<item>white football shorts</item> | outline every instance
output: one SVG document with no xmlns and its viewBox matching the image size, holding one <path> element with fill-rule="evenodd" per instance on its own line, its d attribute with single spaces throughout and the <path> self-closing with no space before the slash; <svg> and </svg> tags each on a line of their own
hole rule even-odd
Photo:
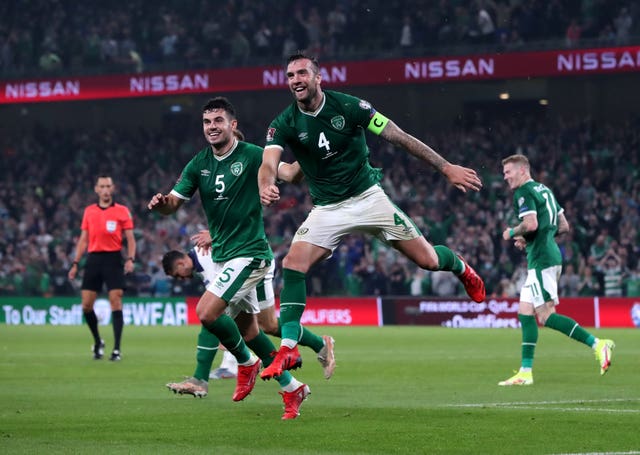
<svg viewBox="0 0 640 455">
<path fill-rule="evenodd" d="M 562 266 L 558 265 L 543 269 L 529 269 L 527 273 L 527 278 L 520 292 L 520 301 L 534 304 L 535 308 L 539 307 L 552 300 L 555 305 L 559 304 L 558 291 L 558 284 L 562 269 Z"/>
<path fill-rule="evenodd" d="M 275 267 L 273 261 L 268 261 L 252 258 L 236 258 L 223 263 L 213 263 L 213 271 L 216 277 L 207 283 L 206 290 L 228 302 L 227 313 L 233 320 L 241 312 L 256 314 L 262 310 L 274 304 L 273 277 Z"/>
<path fill-rule="evenodd" d="M 296 232 L 292 242 L 304 241 L 333 251 L 339 244 L 345 235 L 355 232 L 361 232 L 370 234 L 386 242 L 394 240 L 410 240 L 423 235 L 413 222 L 404 212 L 394 205 L 379 185 L 374 185 L 359 195 L 347 199 L 338 203 L 320 206 L 314 206 L 306 219 Z"/>
</svg>

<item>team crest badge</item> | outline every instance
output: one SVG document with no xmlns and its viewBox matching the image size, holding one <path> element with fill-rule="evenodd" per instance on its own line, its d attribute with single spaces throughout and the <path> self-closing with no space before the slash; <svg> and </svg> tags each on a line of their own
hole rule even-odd
<svg viewBox="0 0 640 455">
<path fill-rule="evenodd" d="M 234 162 L 230 167 L 231 173 L 235 176 L 237 177 L 238 176 L 242 173 L 243 169 L 243 164 L 240 162 Z"/>
<path fill-rule="evenodd" d="M 337 130 L 341 130 L 344 128 L 345 124 L 345 118 L 341 115 L 340 115 L 333 117 L 331 120 L 331 125 Z"/>
<path fill-rule="evenodd" d="M 308 233 L 309 229 L 307 228 L 300 228 L 296 233 L 297 235 L 302 236 Z"/>
</svg>

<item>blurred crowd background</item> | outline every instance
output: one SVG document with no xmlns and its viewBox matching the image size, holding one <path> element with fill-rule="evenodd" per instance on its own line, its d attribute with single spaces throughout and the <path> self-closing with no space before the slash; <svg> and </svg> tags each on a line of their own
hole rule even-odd
<svg viewBox="0 0 640 455">
<path fill-rule="evenodd" d="M 370 140 L 372 164 L 384 168 L 384 187 L 393 200 L 412 217 L 432 244 L 445 244 L 462 253 L 485 279 L 490 296 L 516 296 L 526 273 L 525 255 L 500 238 L 503 227 L 514 223 L 511 192 L 502 179 L 500 158 L 520 151 L 532 159 L 534 178 L 553 188 L 572 226 L 572 232 L 560 239 L 565 265 L 561 283 L 563 295 L 640 295 L 640 161 L 640 117 L 620 124 L 605 124 L 582 118 L 559 121 L 533 115 L 509 119 L 478 119 L 469 126 L 457 125 L 449 130 L 430 132 L 428 143 L 451 160 L 479 170 L 485 186 L 478 194 L 463 194 L 454 188 L 438 173 L 377 138 Z M 79 283 L 70 283 L 65 276 L 72 261 L 84 206 L 95 202 L 96 156 L 100 157 L 100 166 L 110 170 L 117 187 L 116 200 L 128 206 L 133 213 L 138 250 L 135 274 L 129 276 L 128 295 L 163 295 L 186 292 L 198 293 L 197 283 L 173 283 L 165 277 L 160 264 L 161 255 L 170 248 L 190 248 L 189 236 L 207 227 L 197 195 L 174 216 L 162 217 L 145 209 L 149 199 L 156 191 L 169 192 L 187 161 L 206 144 L 195 124 L 193 133 L 181 137 L 157 130 L 117 131 L 109 128 L 55 131 L 39 125 L 26 134 L 16 133 L 2 138 L 2 164 L 0 188 L 0 293 L 6 295 L 74 295 Z M 402 256 L 370 237 L 352 235 L 336 250 L 332 258 L 315 267 L 309 275 L 309 291 L 315 295 L 465 295 L 457 279 L 447 272 L 427 272 L 416 268 Z M 267 234 L 278 259 L 285 254 L 293 234 L 312 206 L 304 183 L 300 185 L 282 184 L 282 203 L 264 211 Z M 245 130 L 248 140 L 260 143 L 264 131 Z"/>
<path fill-rule="evenodd" d="M 326 60 L 427 54 L 623 44 L 637 42 L 640 10 L 637 2 L 590 0 L 559 1 L 515 0 L 476 1 L 468 0 L 346 0 L 334 2 L 279 0 L 257 2 L 229 0 L 213 4 L 199 0 L 163 1 L 158 4 L 136 0 L 124 1 L 121 6 L 62 0 L 18 0 L 0 3 L 0 74 L 3 78 L 65 74 L 149 71 L 153 69 L 278 64 L 292 51 L 304 48 Z M 534 178 L 550 186 L 565 209 L 573 231 L 560 239 L 565 269 L 560 283 L 562 296 L 640 296 L 640 116 L 601 122 L 586 116 L 552 118 L 532 112 L 525 115 L 501 117 L 482 116 L 434 131 L 409 131 L 451 160 L 479 171 L 485 186 L 479 194 L 464 194 L 449 186 L 441 175 L 383 141 L 369 136 L 372 163 L 384 169 L 383 186 L 396 204 L 409 214 L 433 244 L 446 244 L 463 255 L 485 279 L 490 297 L 516 297 L 526 275 L 525 255 L 500 238 L 504 227 L 514 223 L 511 193 L 502 179 L 501 159 L 513 153 L 525 153 L 532 161 Z M 78 295 L 80 281 L 69 282 L 66 275 L 73 259 L 84 207 L 97 201 L 93 189 L 97 173 L 107 169 L 117 185 L 116 200 L 132 210 L 138 249 L 135 273 L 128 276 L 127 296 L 198 295 L 202 290 L 198 281 L 174 282 L 165 276 L 159 260 L 169 248 L 189 249 L 189 236 L 207 227 L 197 196 L 171 218 L 150 213 L 145 206 L 155 191 L 169 192 L 188 159 L 206 145 L 195 117 L 188 128 L 115 128 L 102 124 L 92 128 L 55 128 L 40 123 L 2 131 L 0 142 L 0 295 Z M 307 286 L 311 295 L 406 295 L 465 296 L 462 286 L 449 272 L 425 272 L 371 237 L 352 235 L 328 259 L 310 271 Z M 265 211 L 265 227 L 279 264 L 296 229 L 312 207 L 305 184 L 282 184 L 282 203 Z M 266 125 L 240 124 L 249 141 L 262 145 Z M 276 278 L 277 293 L 281 284 L 279 273 Z"/>
<path fill-rule="evenodd" d="M 219 67 L 276 64 L 297 49 L 307 49 L 325 61 L 332 60 L 396 57 L 400 55 L 426 55 L 468 52 L 468 45 L 475 46 L 475 52 L 544 48 L 625 45 L 640 31 L 640 6 L 639 2 L 610 0 L 339 0 L 331 1 L 309 0 L 222 0 L 214 3 L 202 0 L 164 0 L 157 2 L 134 0 L 111 2 L 81 2 L 73 0 L 15 0 L 0 3 L 0 74 L 10 77 L 57 73 L 136 72 L 181 68 L 215 68 Z"/>
</svg>

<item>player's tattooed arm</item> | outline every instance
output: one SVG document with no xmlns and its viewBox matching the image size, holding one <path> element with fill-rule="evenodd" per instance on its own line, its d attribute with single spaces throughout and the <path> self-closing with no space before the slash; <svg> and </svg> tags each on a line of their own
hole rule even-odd
<svg viewBox="0 0 640 455">
<path fill-rule="evenodd" d="M 389 119 L 379 135 L 396 146 L 402 147 L 412 155 L 423 161 L 428 163 L 444 175 L 452 185 L 464 192 L 468 190 L 479 191 L 482 187 L 482 183 L 475 170 L 452 164 L 430 147 L 411 135 L 407 133 Z"/>
<path fill-rule="evenodd" d="M 384 139 L 397 146 L 405 148 L 410 154 L 426 162 L 442 173 L 445 166 L 450 163 L 430 147 L 411 135 L 406 133 L 392 121 L 390 119 L 380 134 Z"/>
</svg>

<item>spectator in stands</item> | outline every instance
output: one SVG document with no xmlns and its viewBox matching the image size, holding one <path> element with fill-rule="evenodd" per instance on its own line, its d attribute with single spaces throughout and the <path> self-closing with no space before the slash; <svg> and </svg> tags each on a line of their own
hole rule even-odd
<svg viewBox="0 0 640 455">
<path fill-rule="evenodd" d="M 412 17 L 407 14 L 403 16 L 401 30 L 400 28 L 399 45 L 400 49 L 403 55 L 411 55 L 412 50 L 414 46 L 415 34 L 413 28 L 413 24 Z"/>
<path fill-rule="evenodd" d="M 573 264 L 570 263 L 563 267 L 563 272 L 560 278 L 559 282 L 560 294 L 567 296 L 573 296 L 578 295 L 578 290 L 580 283 L 580 276 L 576 272 Z"/>
<path fill-rule="evenodd" d="M 570 48 L 576 47 L 581 37 L 582 29 L 578 22 L 578 20 L 574 18 L 570 23 L 566 30 L 565 39 L 566 46 Z"/>
<path fill-rule="evenodd" d="M 599 278 L 595 275 L 594 275 L 592 267 L 586 264 L 582 269 L 580 276 L 580 280 L 578 284 L 577 292 L 576 296 L 592 296 L 601 295 L 601 291 L 602 287 Z"/>
<path fill-rule="evenodd" d="M 431 289 L 433 295 L 441 297 L 448 297 L 457 296 L 460 294 L 459 287 L 460 282 L 453 274 L 441 271 L 431 271 L 430 273 Z"/>
<path fill-rule="evenodd" d="M 41 70 L 48 74 L 57 73 L 62 69 L 63 64 L 62 60 L 58 54 L 51 48 L 47 48 L 42 54 L 39 59 L 39 66 Z"/>
<path fill-rule="evenodd" d="M 268 26 L 266 21 L 262 20 L 258 28 L 253 35 L 254 51 L 255 56 L 266 56 L 271 55 L 271 48 L 272 44 L 271 40 L 273 34 L 271 30 Z"/>
<path fill-rule="evenodd" d="M 625 295 L 629 297 L 640 297 L 640 262 L 637 267 L 629 273 L 628 277 L 625 281 L 626 288 L 625 289 Z"/>
<path fill-rule="evenodd" d="M 610 248 L 610 246 L 612 239 L 605 230 L 601 230 L 601 231 L 596 238 L 595 242 L 591 246 L 589 250 L 589 257 L 592 261 L 592 263 L 599 263 L 600 261 Z"/>
<path fill-rule="evenodd" d="M 613 22 L 615 29 L 615 35 L 616 39 L 615 41 L 617 45 L 625 45 L 629 43 L 630 34 L 632 27 L 633 23 L 633 19 L 627 7 L 622 7 L 618 15 Z"/>
<path fill-rule="evenodd" d="M 237 28 L 233 34 L 233 38 L 230 45 L 230 54 L 231 62 L 235 65 L 241 66 L 246 65 L 248 61 L 250 56 L 251 50 L 250 42 L 244 34 L 241 29 Z"/>
<path fill-rule="evenodd" d="M 615 250 L 614 248 L 609 248 L 596 264 L 598 272 L 602 274 L 604 292 L 604 296 L 609 297 L 621 297 L 623 294 L 623 277 L 625 272 L 622 260 Z"/>
<path fill-rule="evenodd" d="M 326 21 L 327 23 L 328 42 L 327 51 L 328 55 L 333 56 L 338 56 L 344 53 L 346 42 L 347 17 L 344 11 L 344 8 L 341 2 L 336 2 L 334 8 L 328 13 Z"/>
<path fill-rule="evenodd" d="M 484 0 L 478 0 L 472 11 L 475 13 L 475 25 L 473 28 L 472 38 L 478 41 L 478 43 L 487 44 L 495 41 L 495 26 L 494 21 L 490 14 L 488 6 Z"/>
</svg>

